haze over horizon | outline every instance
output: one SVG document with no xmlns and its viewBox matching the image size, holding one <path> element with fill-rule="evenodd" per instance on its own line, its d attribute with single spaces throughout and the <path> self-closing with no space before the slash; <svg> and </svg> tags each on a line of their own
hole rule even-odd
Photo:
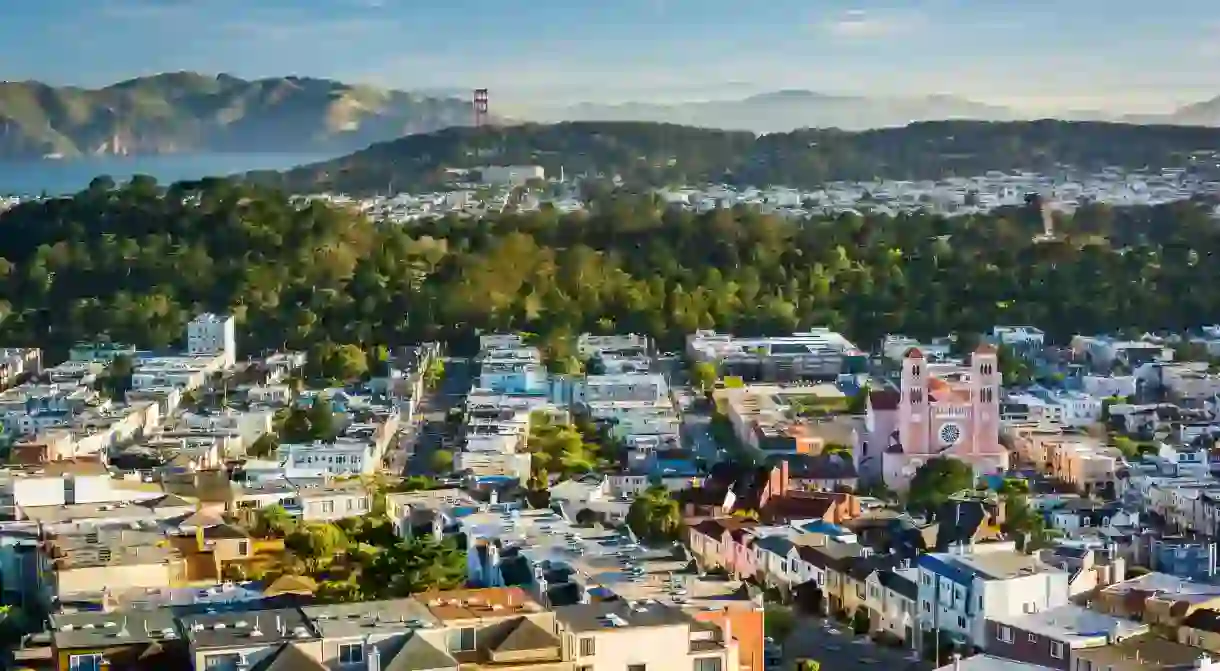
<svg viewBox="0 0 1220 671">
<path fill-rule="evenodd" d="M 407 89 L 459 89 L 486 85 L 504 106 L 643 100 L 661 102 L 731 97 L 782 89 L 806 89 L 827 93 L 893 96 L 948 94 L 1036 113 L 1089 108 L 1118 113 L 1162 112 L 1220 95 L 1220 3 L 1186 0 L 1167 12 L 1162 5 L 1132 0 L 1076 0 L 1068 6 L 1049 0 L 980 2 L 937 0 L 897 3 L 874 0 L 827 0 L 814 10 L 801 0 L 772 0 L 756 5 L 726 0 L 618 0 L 604 5 L 566 0 L 455 0 L 432 4 L 417 0 L 317 0 L 306 5 L 288 0 L 264 0 L 256 8 L 241 0 L 112 0 L 45 0 L 7 8 L 0 35 L 6 46 L 0 79 L 94 86 L 157 72 L 185 70 L 253 77 L 296 74 Z"/>
</svg>

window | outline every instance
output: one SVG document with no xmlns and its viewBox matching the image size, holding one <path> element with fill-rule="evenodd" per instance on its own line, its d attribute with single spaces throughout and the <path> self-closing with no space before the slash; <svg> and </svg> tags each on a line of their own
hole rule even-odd
<svg viewBox="0 0 1220 671">
<path fill-rule="evenodd" d="M 100 671 L 102 656 L 101 654 L 87 654 L 85 655 L 71 655 L 69 658 L 70 671 Z"/>
<path fill-rule="evenodd" d="M 334 501 L 321 501 L 320 504 L 320 511 L 323 513 L 334 513 Z"/>
<path fill-rule="evenodd" d="M 1051 654 L 1052 658 L 1057 659 L 1063 659 L 1064 656 L 1063 645 L 1060 641 L 1051 641 Z"/>
<path fill-rule="evenodd" d="M 580 639 L 580 656 L 585 657 L 594 656 L 596 651 L 595 641 L 595 637 L 584 637 Z"/>
<path fill-rule="evenodd" d="M 217 654 L 215 655 L 209 655 L 204 658 L 204 666 L 207 671 L 233 671 L 238 667 L 239 655 L 235 654 Z"/>
<path fill-rule="evenodd" d="M 1011 628 L 1007 626 L 998 626 L 997 639 L 1005 643 L 1013 643 L 1013 632 Z"/>
<path fill-rule="evenodd" d="M 961 629 L 965 629 L 967 625 L 966 626 L 966 621 L 965 617 L 959 615 L 958 620 L 958 627 Z"/>
<path fill-rule="evenodd" d="M 449 648 L 450 652 L 462 652 L 473 651 L 475 648 L 475 628 L 461 628 L 450 633 Z"/>
<path fill-rule="evenodd" d="M 627 671 L 646 671 L 646 664 L 628 664 L 627 667 Z"/>
<path fill-rule="evenodd" d="M 353 644 L 342 644 L 338 646 L 338 656 L 340 665 L 352 665 L 364 663 L 364 654 L 363 645 L 359 643 Z"/>
<path fill-rule="evenodd" d="M 923 602 L 924 612 L 926 613 L 930 613 L 931 611 L 931 607 L 930 602 L 926 601 Z"/>
<path fill-rule="evenodd" d="M 584 665 L 577 667 L 577 671 L 593 671 L 594 666 L 590 665 Z"/>
<path fill-rule="evenodd" d="M 721 658 L 717 657 L 712 657 L 708 658 L 698 658 L 694 660 L 693 671 L 722 671 L 723 667 Z"/>
<path fill-rule="evenodd" d="M 1028 636 L 1028 642 L 1031 643 L 1036 643 L 1038 642 L 1038 638 L 1037 634 L 1033 633 L 1029 633 Z"/>
<path fill-rule="evenodd" d="M 246 541 L 240 541 L 238 544 L 238 554 L 243 555 L 243 556 L 249 554 L 249 543 Z"/>
</svg>

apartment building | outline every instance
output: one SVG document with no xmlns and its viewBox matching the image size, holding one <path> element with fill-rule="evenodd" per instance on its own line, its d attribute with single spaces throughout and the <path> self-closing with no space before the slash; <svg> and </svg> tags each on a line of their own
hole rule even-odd
<svg viewBox="0 0 1220 671">
<path fill-rule="evenodd" d="M 195 671 L 242 671 L 262 665 L 269 669 L 283 668 L 324 669 L 318 663 L 323 657 L 321 635 L 315 624 L 298 608 L 281 608 L 256 611 L 216 611 L 184 615 L 177 620 L 182 637 L 187 641 L 189 658 Z M 278 667 L 275 663 L 282 655 L 284 659 L 298 660 L 294 667 Z"/>
<path fill-rule="evenodd" d="M 50 614 L 50 631 L 55 671 L 100 671 L 104 669 L 189 669 L 191 665 L 186 642 L 182 639 L 172 610 L 166 608 L 116 613 L 92 613 Z"/>
<path fill-rule="evenodd" d="M 206 313 L 196 316 L 187 326 L 187 354 L 222 355 L 225 367 L 233 367 L 236 362 L 236 321 L 232 316 Z"/>
<path fill-rule="evenodd" d="M 1087 494 L 1104 491 L 1113 491 L 1119 470 L 1125 463 L 1123 456 L 1116 448 L 1101 445 L 1092 439 L 1080 438 L 1069 441 L 1054 442 L 1047 444 L 1047 455 L 1048 475 L 1053 478 L 1074 488 L 1081 493 Z"/>
<path fill-rule="evenodd" d="M 989 617 L 986 622 L 986 637 L 981 643 L 987 653 L 1000 657 L 1065 671 L 1074 671 L 1079 654 L 1083 650 L 1103 647 L 1149 632 L 1149 625 L 1094 611 L 1075 605 L 1068 604 L 1033 613 Z"/>
<path fill-rule="evenodd" d="M 1012 348 L 1020 353 L 1029 353 L 1040 351 L 1045 345 L 1045 332 L 1033 326 L 1008 326 L 998 325 L 992 328 L 991 337 L 998 343 Z"/>
<path fill-rule="evenodd" d="M 39 578 L 39 590 L 41 602 L 47 606 L 56 601 L 61 603 L 83 597 L 92 597 L 106 589 L 112 593 L 169 587 L 183 584 L 187 574 L 182 556 L 176 549 L 166 546 L 164 533 L 148 531 L 138 531 L 120 528 L 116 529 L 96 528 L 72 533 L 57 533 L 45 542 L 42 551 L 43 561 Z"/>
<path fill-rule="evenodd" d="M 42 372 L 42 353 L 40 348 L 0 348 L 0 391 L 15 385 L 22 377 L 29 375 L 36 375 Z"/>
<path fill-rule="evenodd" d="M 1220 609 L 1220 586 L 1190 581 L 1180 577 L 1158 572 L 1152 572 L 1105 587 L 1095 593 L 1090 606 L 1094 610 L 1121 618 L 1144 622 L 1151 625 L 1178 626 L 1192 613 L 1201 609 Z"/>
<path fill-rule="evenodd" d="M 318 631 L 322 640 L 320 662 L 323 668 L 338 671 L 349 669 L 383 669 L 393 660 L 394 668 L 413 669 L 434 668 L 407 664 L 408 658 L 423 662 L 428 656 L 450 665 L 454 660 L 445 659 L 446 633 L 441 628 L 441 621 L 432 615 L 427 606 L 416 598 L 306 606 L 301 610 Z M 401 660 L 396 656 L 406 654 Z"/>
<path fill-rule="evenodd" d="M 725 636 L 724 630 L 712 623 L 698 622 L 679 609 L 656 602 L 628 602 L 616 600 L 557 607 L 554 611 L 559 634 L 577 669 L 592 671 L 665 671 L 673 669 L 692 669 L 696 671 L 722 671 L 738 668 L 737 644 Z"/>
<path fill-rule="evenodd" d="M 1065 571 L 1044 565 L 1036 558 L 1013 551 L 972 554 L 946 553 L 931 553 L 919 556 L 915 564 L 919 570 L 919 626 L 922 631 L 938 630 L 943 637 L 977 645 L 984 640 L 986 619 L 1040 611 L 1067 604 L 1070 595 L 1069 574 Z"/>
<path fill-rule="evenodd" d="M 436 637 L 437 650 L 449 657 L 450 662 L 415 668 L 470 669 L 474 671 L 490 671 L 494 669 L 512 669 L 522 671 L 573 671 L 570 649 L 562 643 L 562 627 L 558 624 L 556 613 L 546 610 L 520 587 L 500 587 L 423 594 L 419 597 L 445 634 Z"/>
<path fill-rule="evenodd" d="M 701 330 L 687 337 L 686 351 L 691 360 L 714 363 L 722 375 L 740 377 L 748 381 L 781 381 L 810 379 L 833 380 L 840 374 L 865 372 L 867 365 L 867 355 L 841 335 L 826 328 L 817 328 L 805 333 L 795 333 L 789 336 L 740 337 Z"/>
</svg>

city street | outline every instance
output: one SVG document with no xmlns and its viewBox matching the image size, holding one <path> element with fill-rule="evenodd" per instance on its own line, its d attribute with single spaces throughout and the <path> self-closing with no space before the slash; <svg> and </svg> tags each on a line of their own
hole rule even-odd
<svg viewBox="0 0 1220 671">
<path fill-rule="evenodd" d="M 833 622 L 827 624 L 823 618 L 803 617 L 797 620 L 795 629 L 784 644 L 784 665 L 780 668 L 786 671 L 796 668 L 796 661 L 802 657 L 820 662 L 822 668 L 828 671 L 870 671 L 877 668 L 885 668 L 889 671 L 928 671 L 932 668 L 931 664 L 913 659 L 911 652 L 878 645 L 865 636 L 854 636 L 848 626 Z"/>
<path fill-rule="evenodd" d="M 421 400 L 418 411 L 421 417 L 417 431 L 404 435 L 402 448 L 408 457 L 403 475 L 434 475 L 432 460 L 444 437 L 446 417 L 449 410 L 460 405 L 469 391 L 472 381 L 473 363 L 467 358 L 445 358 L 445 373 L 436 391 L 428 394 Z"/>
</svg>

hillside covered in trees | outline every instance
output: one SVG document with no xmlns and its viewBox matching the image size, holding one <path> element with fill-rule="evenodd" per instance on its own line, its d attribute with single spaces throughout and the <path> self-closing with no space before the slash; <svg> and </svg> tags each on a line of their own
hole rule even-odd
<svg viewBox="0 0 1220 671">
<path fill-rule="evenodd" d="M 390 184 L 397 190 L 418 191 L 432 188 L 454 179 L 447 169 L 464 169 L 490 165 L 539 164 L 550 174 L 620 176 L 628 185 L 653 186 L 722 182 L 759 186 L 814 187 L 833 180 L 918 179 L 981 175 L 991 170 L 1025 170 L 1057 175 L 1066 166 L 1090 169 L 1112 166 L 1133 170 L 1217 165 L 1212 153 L 1220 150 L 1220 128 L 1134 125 L 1046 120 L 1024 122 L 942 121 L 858 132 L 810 129 L 756 136 L 752 133 L 643 122 L 585 122 L 476 128 L 456 127 L 377 144 L 348 156 L 287 171 L 252 173 L 250 179 L 296 192 L 334 191 L 357 193 L 384 191 Z"/>
<path fill-rule="evenodd" d="M 1042 226 L 1033 207 L 962 218 L 857 216 L 791 221 L 737 209 L 699 215 L 665 210 L 650 198 L 624 197 L 596 203 L 592 212 L 564 216 L 543 212 L 481 220 L 438 219 L 406 227 L 375 224 L 355 213 L 318 204 L 295 206 L 277 192 L 222 180 L 173 185 L 165 195 L 149 178 L 113 190 L 104 179 L 74 197 L 24 204 L 0 214 L 0 344 L 38 345 L 60 353 L 75 341 L 102 335 L 153 349 L 178 344 L 185 323 L 198 310 L 228 311 L 238 316 L 241 348 L 302 347 L 325 340 L 369 346 L 438 338 L 462 348 L 480 329 L 536 332 L 557 349 L 579 331 L 648 333 L 672 349 L 692 330 L 711 327 L 742 333 L 790 331 L 829 325 L 865 345 L 892 331 L 927 337 L 951 330 L 982 331 L 997 323 L 1036 323 L 1058 336 L 1138 326 L 1176 328 L 1214 322 L 1220 311 L 1220 293 L 1204 290 L 1220 283 L 1220 228 L 1206 209 L 1187 203 L 1151 208 L 1114 209 L 1095 204 L 1060 222 L 1064 241 L 1035 244 L 1030 239 Z"/>
</svg>

